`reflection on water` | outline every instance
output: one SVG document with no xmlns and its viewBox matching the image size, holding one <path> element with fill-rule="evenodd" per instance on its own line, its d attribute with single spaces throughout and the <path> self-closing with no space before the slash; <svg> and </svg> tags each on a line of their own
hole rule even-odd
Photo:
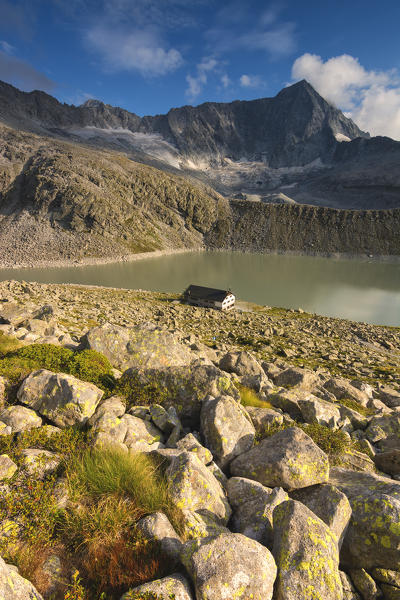
<svg viewBox="0 0 400 600">
<path fill-rule="evenodd" d="M 160 291 L 180 292 L 190 283 L 232 289 L 238 298 L 262 304 L 292 308 L 300 307 L 310 312 L 379 324 L 400 325 L 400 263 L 375 262 L 355 259 L 332 259 L 302 256 L 243 254 L 231 252 L 196 252 L 191 253 L 149 258 L 135 262 L 82 267 L 8 270 L 0 270 L 0 280 L 15 279 L 48 283 L 75 283 Z"/>
</svg>

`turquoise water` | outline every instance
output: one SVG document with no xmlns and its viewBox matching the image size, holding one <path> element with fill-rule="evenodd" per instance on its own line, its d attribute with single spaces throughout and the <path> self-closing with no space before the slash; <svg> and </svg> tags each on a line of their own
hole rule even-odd
<svg viewBox="0 0 400 600">
<path fill-rule="evenodd" d="M 266 305 L 293 308 L 300 307 L 309 312 L 378 324 L 400 326 L 400 263 L 379 262 L 356 259 L 338 259 L 303 256 L 244 254 L 233 252 L 195 252 L 158 257 L 152 257 L 128 263 L 116 263 L 104 265 L 61 268 L 0 270 L 0 280 L 11 279 L 49 283 L 74 283 L 168 292 L 181 292 L 189 283 L 231 289 L 239 299 Z"/>
</svg>

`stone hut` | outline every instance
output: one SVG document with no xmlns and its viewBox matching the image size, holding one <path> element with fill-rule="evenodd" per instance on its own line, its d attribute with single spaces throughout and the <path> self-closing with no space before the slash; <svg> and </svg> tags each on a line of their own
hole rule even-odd
<svg viewBox="0 0 400 600">
<path fill-rule="evenodd" d="M 223 290 L 194 285 L 190 285 L 183 293 L 183 299 L 189 304 L 197 306 L 212 308 L 219 310 L 228 310 L 233 308 L 235 303 L 235 295 L 229 290 Z"/>
</svg>

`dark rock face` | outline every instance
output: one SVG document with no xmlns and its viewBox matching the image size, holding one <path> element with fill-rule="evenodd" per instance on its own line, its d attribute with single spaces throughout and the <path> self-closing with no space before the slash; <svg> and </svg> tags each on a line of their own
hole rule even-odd
<svg viewBox="0 0 400 600">
<path fill-rule="evenodd" d="M 167 141 L 173 144 L 184 157 L 218 162 L 225 158 L 239 160 L 243 157 L 250 161 L 262 161 L 267 167 L 302 166 L 319 158 L 325 162 L 331 159 L 338 144 L 333 134 L 340 133 L 349 138 L 369 137 L 339 110 L 326 101 L 304 80 L 280 91 L 278 96 L 250 101 L 237 101 L 230 103 L 205 103 L 197 107 L 187 106 L 172 109 L 165 115 L 139 117 L 121 108 L 107 105 L 95 100 L 90 100 L 78 107 L 61 104 L 54 98 L 42 92 L 23 93 L 0 81 L 0 117 L 12 124 L 23 121 L 28 125 L 39 122 L 41 129 L 54 133 L 79 127 L 120 128 L 133 132 L 159 134 Z"/>
</svg>

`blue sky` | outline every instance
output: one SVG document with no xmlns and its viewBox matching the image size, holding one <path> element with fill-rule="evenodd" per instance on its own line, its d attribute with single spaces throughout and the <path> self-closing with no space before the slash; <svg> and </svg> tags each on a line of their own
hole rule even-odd
<svg viewBox="0 0 400 600">
<path fill-rule="evenodd" d="M 79 104 L 93 97 L 108 103 L 121 106 L 140 115 L 166 113 L 171 107 L 210 101 L 228 101 L 273 96 L 284 86 L 302 78 L 308 79 L 320 93 L 350 116 L 363 128 L 375 133 L 400 139 L 400 47 L 399 40 L 400 4 L 399 0 L 306 1 L 291 0 L 272 2 L 262 1 L 172 0 L 0 0 L 0 78 L 24 90 L 43 89 L 63 102 Z"/>
</svg>

